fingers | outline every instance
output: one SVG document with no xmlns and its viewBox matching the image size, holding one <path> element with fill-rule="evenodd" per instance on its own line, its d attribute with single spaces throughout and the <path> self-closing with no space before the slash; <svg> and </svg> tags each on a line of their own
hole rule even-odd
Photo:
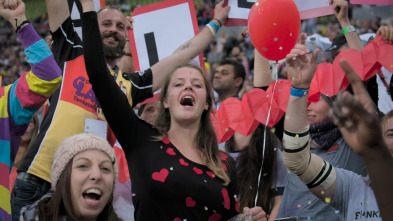
<svg viewBox="0 0 393 221">
<path fill-rule="evenodd" d="M 344 91 L 339 93 L 329 112 L 329 116 L 333 123 L 341 128 L 344 128 L 349 131 L 356 128 L 359 122 L 363 122 L 367 125 L 371 124 L 373 119 L 376 118 L 372 114 L 367 111 L 361 102 L 360 102 L 352 95 L 348 92 Z"/>
<path fill-rule="evenodd" d="M 383 39 L 389 44 L 393 44 L 393 27 L 387 26 L 382 26 L 378 29 L 377 34 L 377 36 L 382 35 Z"/>
<path fill-rule="evenodd" d="M 318 63 L 318 58 L 319 48 L 318 48 L 312 53 L 311 64 L 312 64 L 316 66 Z"/>
<path fill-rule="evenodd" d="M 367 92 L 363 84 L 363 82 L 350 65 L 345 59 L 341 59 L 340 62 L 341 67 L 345 73 L 347 78 L 349 80 L 355 95 L 358 94 L 362 94 L 367 93 Z"/>
<path fill-rule="evenodd" d="M 352 100 L 354 99 L 352 95 L 349 92 L 345 91 L 340 91 L 335 101 L 332 106 L 332 107 L 329 111 L 329 117 L 334 124 L 340 127 L 344 127 L 348 130 L 349 130 L 355 125 L 353 121 L 349 118 L 348 114 L 350 113 L 350 108 L 346 105 L 348 104 L 344 103 L 343 97 L 347 97 L 347 100 Z M 353 114 L 352 117 L 354 116 Z"/>
<path fill-rule="evenodd" d="M 253 221 L 263 221 L 267 220 L 265 211 L 261 208 L 261 207 L 257 206 L 252 208 L 251 209 L 247 207 L 244 207 L 243 212 L 244 214 L 248 214 L 247 213 L 251 215 Z"/>
<path fill-rule="evenodd" d="M 16 0 L 5 0 L 4 4 L 4 8 L 6 9 L 10 9 L 12 10 L 16 9 L 18 5 L 18 1 Z"/>
<path fill-rule="evenodd" d="M 336 12 L 336 13 L 340 13 L 340 11 L 345 10 L 347 10 L 348 6 L 348 2 L 344 0 L 337 0 L 333 1 L 333 7 Z"/>
<path fill-rule="evenodd" d="M 230 8 L 230 6 L 228 5 L 224 5 L 224 1 L 220 1 L 215 7 L 214 12 L 215 17 L 221 21 L 221 22 L 225 23 L 226 19 L 227 19 Z"/>
<path fill-rule="evenodd" d="M 133 20 L 131 16 L 126 16 L 126 21 L 128 30 L 129 29 L 133 29 Z"/>
<path fill-rule="evenodd" d="M 305 45 L 306 35 L 305 33 L 301 33 L 299 40 L 299 41 L 298 45 L 299 44 Z"/>
<path fill-rule="evenodd" d="M 296 44 L 294 48 L 291 50 L 290 54 L 297 56 L 298 55 L 304 55 L 310 53 L 310 51 L 305 45 L 301 44 Z"/>
</svg>

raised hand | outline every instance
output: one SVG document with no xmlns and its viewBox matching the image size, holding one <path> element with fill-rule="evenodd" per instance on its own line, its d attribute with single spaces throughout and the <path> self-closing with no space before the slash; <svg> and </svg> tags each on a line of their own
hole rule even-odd
<svg viewBox="0 0 393 221">
<path fill-rule="evenodd" d="M 360 155 L 366 154 L 370 151 L 372 151 L 374 147 L 380 147 L 383 140 L 382 134 L 379 123 L 379 119 L 377 113 L 374 103 L 370 97 L 360 78 L 345 60 L 341 60 L 340 64 L 351 84 L 354 94 L 353 96 L 347 91 L 339 93 L 329 113 L 330 118 L 333 123 L 337 125 L 346 141 L 352 149 Z"/>
<path fill-rule="evenodd" d="M 126 16 L 127 28 L 128 29 L 132 30 L 133 28 L 133 20 L 131 16 L 130 14 L 130 16 Z"/>
<path fill-rule="evenodd" d="M 220 1 L 215 7 L 214 12 L 214 18 L 219 20 L 222 26 L 225 22 L 228 17 L 229 9 L 230 11 L 230 6 L 224 6 L 224 1 Z"/>
<path fill-rule="evenodd" d="M 314 51 L 311 58 L 309 56 L 310 51 L 305 45 L 305 35 L 302 33 L 300 37 L 300 41 L 291 51 L 286 57 L 287 71 L 292 87 L 300 89 L 309 89 L 311 81 L 315 73 L 317 65 L 318 49 Z"/>
<path fill-rule="evenodd" d="M 389 26 L 382 26 L 378 29 L 377 34 L 377 36 L 382 35 L 383 39 L 389 44 L 393 44 L 393 27 Z"/>
<path fill-rule="evenodd" d="M 19 0 L 0 0 L 0 16 L 1 16 L 5 19 L 11 23 L 15 30 L 25 19 L 26 21 L 25 10 L 25 5 L 23 1 Z"/>
<path fill-rule="evenodd" d="M 343 28 L 349 26 L 350 24 L 348 14 L 348 1 L 344 0 L 329 0 L 329 2 L 333 7 L 334 8 L 336 17 L 340 24 Z"/>
</svg>

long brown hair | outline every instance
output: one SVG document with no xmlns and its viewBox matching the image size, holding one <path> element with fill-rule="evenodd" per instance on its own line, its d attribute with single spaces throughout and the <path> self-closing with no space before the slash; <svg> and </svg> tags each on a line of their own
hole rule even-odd
<svg viewBox="0 0 393 221">
<path fill-rule="evenodd" d="M 60 182 L 57 182 L 56 190 L 53 196 L 49 198 L 44 199 L 39 202 L 37 211 L 39 215 L 39 219 L 42 221 L 64 221 L 63 217 L 66 217 L 73 221 L 77 221 L 78 220 L 73 209 L 71 196 L 70 191 L 71 182 L 72 162 L 72 158 L 65 168 L 61 175 L 59 179 Z M 112 204 L 113 202 L 113 191 L 107 203 L 102 212 L 98 215 L 97 220 L 114 221 L 122 221 L 116 214 Z"/>
<path fill-rule="evenodd" d="M 196 139 L 196 141 L 200 150 L 206 158 L 206 166 L 218 177 L 224 181 L 224 185 L 228 185 L 230 181 L 228 174 L 223 169 L 215 133 L 210 117 L 210 113 L 212 112 L 213 100 L 213 93 L 212 88 L 203 71 L 201 68 L 193 64 L 185 64 L 177 67 L 167 75 L 161 92 L 161 107 L 157 116 L 155 124 L 158 129 L 164 134 L 156 139 L 160 140 L 167 137 L 169 135 L 167 133 L 171 126 L 171 116 L 169 110 L 164 107 L 163 105 L 166 98 L 170 81 L 175 71 L 181 68 L 186 68 L 184 67 L 192 68 L 198 71 L 202 76 L 205 84 L 206 90 L 206 101 L 208 105 L 208 110 L 204 110 L 202 114 L 200 123 Z M 228 169 L 230 165 L 227 165 Z"/>
<path fill-rule="evenodd" d="M 244 207 L 254 207 L 258 184 L 258 179 L 261 168 L 265 126 L 262 123 L 257 128 L 253 133 L 249 144 L 241 152 L 237 161 L 237 173 L 239 192 L 239 201 L 240 211 L 242 211 Z M 277 174 L 275 169 L 277 164 L 276 159 L 276 152 L 273 148 L 278 148 L 279 143 L 278 139 L 271 131 L 269 127 L 267 127 L 265 152 L 263 162 L 262 174 L 259 183 L 260 181 L 258 192 L 257 206 L 261 206 L 268 215 L 271 212 L 272 198 L 271 188 L 273 177 L 278 175 Z M 236 144 L 233 135 L 227 142 L 225 148 L 227 152 L 233 150 Z"/>
</svg>

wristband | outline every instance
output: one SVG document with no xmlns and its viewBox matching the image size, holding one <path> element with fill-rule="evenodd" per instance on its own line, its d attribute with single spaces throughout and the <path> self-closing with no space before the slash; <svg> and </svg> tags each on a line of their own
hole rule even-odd
<svg viewBox="0 0 393 221">
<path fill-rule="evenodd" d="M 219 24 L 220 28 L 222 25 L 222 24 L 220 20 L 215 18 L 211 19 L 214 20 L 216 20 Z"/>
<path fill-rule="evenodd" d="M 211 32 L 214 37 L 216 34 L 216 32 L 215 32 L 213 27 L 209 24 L 206 24 L 206 26 Z"/>
<path fill-rule="evenodd" d="M 22 26 L 23 25 L 31 22 L 27 21 L 29 20 L 24 20 L 18 27 L 17 24 L 17 23 L 16 24 L 17 27 L 16 30 L 15 32 L 17 33 L 20 29 Z M 15 21 L 16 22 L 17 22 L 17 20 L 16 18 Z"/>
<path fill-rule="evenodd" d="M 302 97 L 309 94 L 309 90 L 298 89 L 291 87 L 290 94 L 291 95 L 297 97 Z"/>
<path fill-rule="evenodd" d="M 342 29 L 344 35 L 345 35 L 350 32 L 355 32 L 356 30 L 354 26 L 348 26 L 344 28 L 343 27 L 343 31 Z"/>
<path fill-rule="evenodd" d="M 215 28 L 216 32 L 218 31 L 220 27 L 218 25 L 212 21 L 211 20 L 208 24 Z"/>
</svg>

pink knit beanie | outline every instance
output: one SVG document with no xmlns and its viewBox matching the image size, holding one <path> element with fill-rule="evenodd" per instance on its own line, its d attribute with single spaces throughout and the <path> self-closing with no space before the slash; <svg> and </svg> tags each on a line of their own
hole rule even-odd
<svg viewBox="0 0 393 221">
<path fill-rule="evenodd" d="M 55 153 L 52 165 L 52 169 L 50 177 L 52 185 L 52 190 L 55 191 L 57 183 L 61 175 L 68 163 L 72 160 L 74 156 L 81 152 L 88 150 L 99 150 L 107 154 L 111 160 L 113 165 L 114 171 L 114 183 L 116 183 L 118 175 L 118 166 L 116 160 L 115 153 L 113 149 L 107 141 L 95 135 L 91 134 L 78 134 L 64 139 L 57 149 Z"/>
</svg>

